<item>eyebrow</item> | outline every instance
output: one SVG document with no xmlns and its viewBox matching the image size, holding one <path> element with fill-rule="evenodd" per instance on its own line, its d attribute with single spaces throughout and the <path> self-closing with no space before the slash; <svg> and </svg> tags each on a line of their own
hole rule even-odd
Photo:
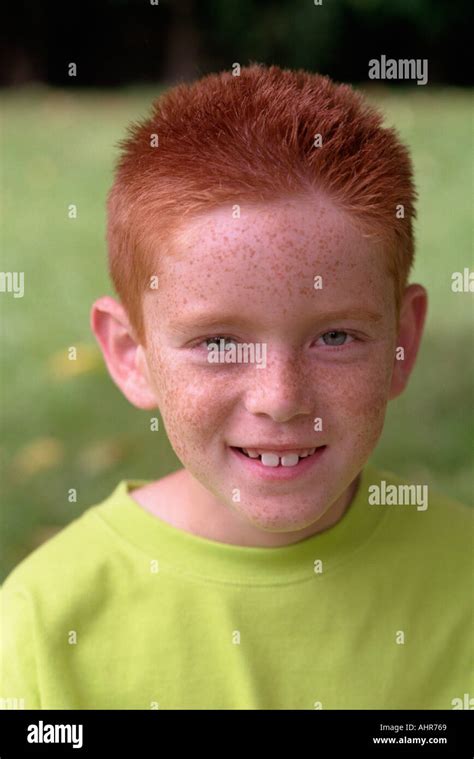
<svg viewBox="0 0 474 759">
<path fill-rule="evenodd" d="M 177 331 L 182 331 L 192 329 L 196 329 L 229 328 L 239 326 L 253 326 L 251 321 L 244 315 L 238 315 L 234 314 L 222 314 L 221 316 L 213 314 L 198 314 L 173 321 L 171 328 Z M 373 323 L 380 322 L 383 318 L 383 314 L 364 308 L 351 308 L 325 312 L 308 317 L 307 321 L 316 324 L 322 322 L 347 320 L 366 321 Z"/>
</svg>

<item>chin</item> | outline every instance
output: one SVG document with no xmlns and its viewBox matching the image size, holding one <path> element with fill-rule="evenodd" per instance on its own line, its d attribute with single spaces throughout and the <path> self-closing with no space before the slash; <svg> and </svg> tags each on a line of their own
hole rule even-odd
<svg viewBox="0 0 474 759">
<path fill-rule="evenodd" d="M 284 507 L 269 499 L 265 501 L 257 505 L 252 509 L 248 503 L 246 509 L 238 509 L 239 516 L 254 527 L 273 533 L 284 533 L 299 532 L 309 528 L 314 525 L 323 517 L 327 510 L 326 504 L 319 508 L 313 503 L 309 509 L 309 503 L 301 504 L 296 503 L 289 507 L 287 502 Z M 236 509 L 236 504 L 231 505 Z"/>
</svg>

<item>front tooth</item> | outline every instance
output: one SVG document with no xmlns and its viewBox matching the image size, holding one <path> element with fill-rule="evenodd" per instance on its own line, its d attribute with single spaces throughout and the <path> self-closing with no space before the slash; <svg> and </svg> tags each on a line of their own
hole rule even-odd
<svg viewBox="0 0 474 759">
<path fill-rule="evenodd" d="M 282 466 L 286 467 L 290 467 L 295 466 L 298 462 L 300 457 L 296 454 L 288 454 L 283 456 L 281 460 Z"/>
<path fill-rule="evenodd" d="M 271 467 L 277 467 L 279 464 L 279 456 L 275 454 L 271 453 L 262 453 L 261 456 L 261 460 L 263 465 Z"/>
</svg>

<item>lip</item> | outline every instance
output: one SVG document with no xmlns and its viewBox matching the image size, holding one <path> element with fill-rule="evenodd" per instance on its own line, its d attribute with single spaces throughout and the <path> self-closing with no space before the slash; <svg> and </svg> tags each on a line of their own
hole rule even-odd
<svg viewBox="0 0 474 759">
<path fill-rule="evenodd" d="M 229 446 L 229 450 L 239 465 L 243 467 L 247 474 L 269 481 L 286 481 L 296 479 L 308 475 L 311 471 L 318 463 L 328 446 L 324 445 L 316 448 L 315 453 L 307 457 L 300 460 L 297 465 L 290 467 L 276 466 L 278 467 L 269 467 L 262 464 L 259 458 L 254 459 L 249 458 L 239 451 L 237 447 Z M 289 450 L 290 447 L 273 446 L 268 446 L 269 451 L 282 451 Z M 304 449 L 300 446 L 293 446 L 294 449 Z M 245 446 L 246 448 L 252 449 L 252 446 Z"/>
</svg>

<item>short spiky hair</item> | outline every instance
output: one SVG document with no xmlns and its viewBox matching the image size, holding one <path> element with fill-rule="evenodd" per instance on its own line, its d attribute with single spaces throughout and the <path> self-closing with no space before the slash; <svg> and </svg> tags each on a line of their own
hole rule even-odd
<svg viewBox="0 0 474 759">
<path fill-rule="evenodd" d="M 146 344 L 141 301 L 157 268 L 153 256 L 165 246 L 173 228 L 188 218 L 224 204 L 242 202 L 271 202 L 285 197 L 306 195 L 316 189 L 323 190 L 342 210 L 346 210 L 370 234 L 382 235 L 388 242 L 388 267 L 394 278 L 397 308 L 411 269 L 414 247 L 412 225 L 415 197 L 410 156 L 394 130 L 382 127 L 383 116 L 348 85 L 336 85 L 327 76 L 254 64 L 242 68 L 238 77 L 229 72 L 209 75 L 190 85 L 182 84 L 170 89 L 153 103 L 151 117 L 131 125 L 126 138 L 119 143 L 123 150 L 117 168 L 114 183 L 108 197 L 108 242 L 110 275 L 140 343 Z M 153 235 L 155 254 L 149 243 Z"/>
</svg>

